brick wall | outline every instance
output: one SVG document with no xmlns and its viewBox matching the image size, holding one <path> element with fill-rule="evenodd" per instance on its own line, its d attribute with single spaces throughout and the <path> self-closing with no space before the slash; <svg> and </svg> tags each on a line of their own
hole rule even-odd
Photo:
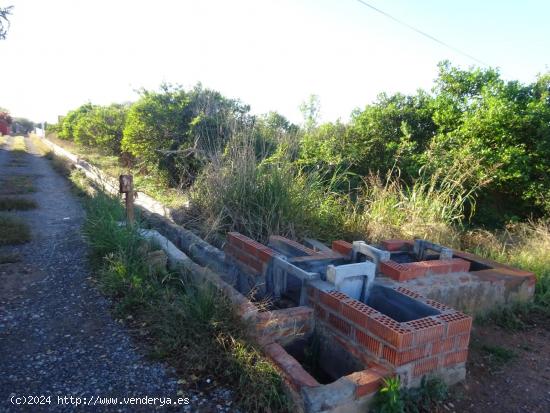
<svg viewBox="0 0 550 413">
<path fill-rule="evenodd" d="M 224 251 L 227 257 L 235 261 L 245 272 L 256 275 L 265 274 L 267 267 L 273 258 L 279 254 L 270 248 L 237 232 L 229 232 L 227 235 L 227 241 L 224 247 Z"/>
<path fill-rule="evenodd" d="M 440 275 L 458 272 L 467 272 L 470 267 L 470 262 L 459 258 L 454 258 L 450 260 L 434 260 L 414 262 L 401 264 L 391 260 L 385 262 L 381 262 L 380 267 L 381 273 L 397 281 L 404 281 L 428 275 Z"/>
<path fill-rule="evenodd" d="M 425 375 L 466 362 L 472 318 L 445 305 L 422 297 L 418 294 L 402 287 L 394 287 L 397 291 L 437 309 L 441 314 L 407 322 L 398 322 L 369 306 L 351 298 L 338 291 L 322 291 L 312 286 L 308 286 L 307 294 L 309 303 L 315 311 L 316 322 L 336 338 L 345 349 L 366 365 L 373 362 L 378 363 L 393 371 L 403 372 L 405 385 Z"/>
</svg>

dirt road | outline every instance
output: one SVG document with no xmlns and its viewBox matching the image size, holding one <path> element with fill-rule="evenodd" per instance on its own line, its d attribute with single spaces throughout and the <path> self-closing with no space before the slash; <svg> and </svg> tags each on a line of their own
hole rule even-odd
<svg viewBox="0 0 550 413">
<path fill-rule="evenodd" d="M 122 397 L 170 397 L 173 401 L 178 397 L 176 379 L 166 366 L 150 362 L 136 349 L 124 327 L 109 314 L 109 303 L 90 283 L 86 260 L 87 248 L 80 232 L 85 213 L 66 180 L 55 172 L 48 161 L 38 156 L 30 141 L 26 141 L 28 154 L 20 154 L 16 163 L 11 150 L 15 139 L 10 137 L 0 152 L 0 177 L 20 176 L 27 177 L 34 187 L 34 192 L 26 191 L 22 196 L 36 201 L 38 208 L 29 210 L 8 213 L 22 217 L 30 225 L 32 240 L 26 244 L 0 247 L 0 256 L 17 257 L 16 262 L 0 264 L 0 412 L 30 411 L 80 411 L 68 397 L 80 397 L 80 403 L 97 403 L 83 411 L 154 411 L 160 405 L 125 405 Z M 97 397 L 105 398 L 118 397 L 115 405 L 99 405 Z M 176 410 L 188 410 L 180 406 Z"/>
</svg>

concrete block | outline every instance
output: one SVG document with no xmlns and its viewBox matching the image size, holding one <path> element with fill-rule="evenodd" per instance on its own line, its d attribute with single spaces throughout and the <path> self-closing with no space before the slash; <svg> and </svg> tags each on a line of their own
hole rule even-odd
<svg viewBox="0 0 550 413">
<path fill-rule="evenodd" d="M 338 266 L 330 265 L 327 268 L 327 281 L 332 282 L 337 290 L 342 292 L 352 298 L 359 300 L 364 295 L 364 291 L 369 291 L 370 286 L 374 280 L 376 267 L 372 262 L 363 262 L 359 263 Z"/>
</svg>

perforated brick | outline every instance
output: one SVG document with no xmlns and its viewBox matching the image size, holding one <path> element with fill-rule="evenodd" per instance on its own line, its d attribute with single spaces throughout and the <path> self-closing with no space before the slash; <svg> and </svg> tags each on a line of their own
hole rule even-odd
<svg viewBox="0 0 550 413">
<path fill-rule="evenodd" d="M 347 295 L 335 290 L 332 290 L 327 292 L 323 291 L 319 291 L 320 302 L 325 305 L 337 312 L 341 312 L 342 308 L 342 302 L 351 298 Z"/>
<path fill-rule="evenodd" d="M 336 316 L 333 314 L 329 314 L 329 323 L 334 327 L 346 335 L 349 336 L 351 332 L 351 325 L 341 318 Z"/>
<path fill-rule="evenodd" d="M 366 328 L 369 316 L 372 316 L 380 313 L 371 307 L 357 300 L 353 299 L 350 299 L 342 302 L 342 313 L 344 317 L 353 322 L 359 326 Z"/>
<path fill-rule="evenodd" d="M 470 339 L 470 335 L 469 333 L 467 334 L 459 335 L 454 338 L 455 340 L 455 348 L 458 350 L 463 350 L 468 349 L 468 347 Z"/>
<path fill-rule="evenodd" d="M 437 319 L 447 324 L 447 335 L 449 337 L 470 332 L 472 324 L 472 317 L 466 315 L 460 312 L 456 311 L 448 314 L 443 314 L 436 316 Z"/>
<path fill-rule="evenodd" d="M 356 330 L 356 339 L 359 344 L 365 349 L 369 352 L 376 356 L 380 356 L 383 344 L 375 338 L 367 334 L 360 330 Z"/>
<path fill-rule="evenodd" d="M 327 311 L 324 309 L 318 304 L 317 303 L 314 307 L 316 317 L 321 320 L 325 320 L 327 315 Z"/>
<path fill-rule="evenodd" d="M 416 292 L 401 286 L 399 286 L 394 289 L 397 291 L 412 298 L 417 299 L 423 297 L 418 293 Z"/>
<path fill-rule="evenodd" d="M 385 240 L 381 242 L 381 245 L 385 250 L 390 251 L 398 251 L 404 249 L 408 246 L 408 244 L 406 240 L 398 239 L 393 239 L 389 240 Z"/>
<path fill-rule="evenodd" d="M 407 268 L 403 265 L 391 260 L 390 261 L 382 262 L 380 264 L 380 271 L 385 275 L 395 280 L 400 281 L 404 281 L 407 277 Z"/>
<path fill-rule="evenodd" d="M 410 328 L 414 331 L 414 345 L 421 344 L 437 340 L 443 338 L 445 331 L 445 325 L 439 321 L 431 317 L 426 317 L 420 319 L 407 322 L 402 324 Z"/>
<path fill-rule="evenodd" d="M 434 300 L 430 299 L 426 299 L 424 302 L 428 305 L 442 312 L 452 311 L 456 311 L 454 309 L 446 305 Z"/>
<path fill-rule="evenodd" d="M 421 359 L 428 356 L 428 346 L 425 345 L 407 350 L 403 350 L 399 351 L 393 348 L 388 346 L 384 346 L 382 354 L 383 358 L 395 366 L 399 366 L 408 363 L 412 361 Z"/>
<path fill-rule="evenodd" d="M 433 358 L 422 360 L 416 362 L 413 368 L 413 376 L 417 377 L 431 372 L 437 369 L 438 365 L 438 359 L 437 357 L 433 357 Z"/>
<path fill-rule="evenodd" d="M 432 354 L 435 355 L 443 353 L 447 353 L 454 350 L 455 348 L 455 337 L 450 337 L 452 338 L 448 338 L 440 340 L 434 341 L 432 345 Z"/>
<path fill-rule="evenodd" d="M 467 360 L 468 352 L 467 350 L 462 350 L 456 352 L 450 353 L 444 356 L 443 361 L 443 366 L 447 367 L 448 366 L 465 362 Z"/>
<path fill-rule="evenodd" d="M 412 345 L 413 333 L 412 329 L 384 315 L 380 314 L 368 318 L 367 328 L 369 332 L 381 338 L 398 349 L 410 347 Z"/>
</svg>

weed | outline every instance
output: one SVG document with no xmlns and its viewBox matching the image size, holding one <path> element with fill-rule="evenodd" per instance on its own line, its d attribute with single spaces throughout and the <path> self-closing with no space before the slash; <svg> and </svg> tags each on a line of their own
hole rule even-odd
<svg viewBox="0 0 550 413">
<path fill-rule="evenodd" d="M 0 177 L 0 195 L 14 195 L 25 194 L 35 192 L 35 188 L 33 184 L 33 177 L 26 175 L 9 175 L 11 176 Z"/>
<path fill-rule="evenodd" d="M 19 262 L 21 259 L 20 255 L 17 253 L 2 253 L 4 254 L 0 254 L 0 264 L 13 263 Z"/>
<path fill-rule="evenodd" d="M 517 358 L 517 353 L 510 349 L 505 348 L 501 346 L 484 344 L 481 348 L 486 355 L 489 364 L 492 368 L 496 368 L 500 367 L 516 358 Z"/>
<path fill-rule="evenodd" d="M 402 396 L 401 383 L 399 377 L 395 377 L 385 378 L 382 387 L 376 395 L 373 404 L 374 411 L 378 413 L 403 413 L 405 410 L 405 406 Z"/>
<path fill-rule="evenodd" d="M 435 377 L 424 377 L 419 388 L 407 389 L 402 389 L 400 381 L 398 376 L 390 378 L 384 379 L 384 384 L 375 397 L 373 404 L 374 411 L 380 413 L 430 413 L 436 411 L 449 396 L 448 386 L 440 379 Z"/>
<path fill-rule="evenodd" d="M 262 153 L 257 153 L 253 140 L 236 136 L 228 145 L 224 154 L 216 155 L 197 179 L 191 197 L 191 202 L 199 210 L 203 222 L 215 231 L 223 232 L 235 230 L 260 241 L 266 241 L 269 235 L 277 234 L 293 238 L 301 238 L 308 235 L 326 240 L 332 239 L 341 235 L 343 220 L 343 209 L 338 198 L 323 181 L 322 177 L 314 173 L 308 174 L 294 167 L 283 153 L 276 158 L 264 159 Z"/>
<path fill-rule="evenodd" d="M 8 245 L 21 244 L 30 241 L 31 235 L 29 226 L 22 219 L 6 214 L 0 214 L 0 245 Z"/>
<path fill-rule="evenodd" d="M 30 199 L 15 197 L 0 197 L 0 211 L 19 210 L 28 210 L 33 209 L 37 207 L 36 201 Z"/>
<path fill-rule="evenodd" d="M 24 138 L 21 136 L 16 136 L 18 137 L 14 137 L 12 145 L 12 151 L 17 152 L 24 152 L 26 151 L 26 147 Z"/>
</svg>

